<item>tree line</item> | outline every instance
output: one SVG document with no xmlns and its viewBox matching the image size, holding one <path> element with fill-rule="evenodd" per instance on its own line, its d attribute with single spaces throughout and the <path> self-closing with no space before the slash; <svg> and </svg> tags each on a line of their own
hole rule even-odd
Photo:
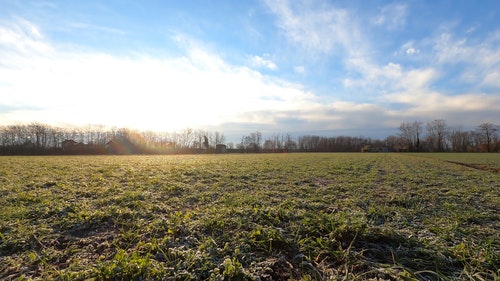
<svg viewBox="0 0 500 281">
<path fill-rule="evenodd" d="M 474 130 L 464 130 L 460 128 L 449 127 L 445 120 L 439 119 L 425 124 L 420 121 L 407 122 L 400 124 L 399 145 L 404 151 L 419 152 L 500 152 L 500 140 L 498 134 L 498 126 L 488 122 L 479 124 Z"/>
<path fill-rule="evenodd" d="M 101 125 L 89 125 L 77 128 L 62 128 L 39 123 L 21 124 L 4 126 L 0 127 L 0 155 L 52 155 L 75 154 L 156 154 L 233 152 L 237 153 L 276 152 L 500 152 L 500 139 L 498 135 L 498 126 L 490 123 L 482 123 L 473 130 L 465 130 L 448 126 L 445 120 L 435 120 L 426 124 L 420 121 L 406 122 L 401 123 L 398 133 L 382 139 L 374 139 L 361 136 L 357 137 L 345 136 L 329 137 L 314 135 L 293 136 L 289 134 L 278 133 L 265 137 L 258 131 L 242 136 L 240 142 L 227 142 L 224 133 L 189 128 L 174 132 L 138 131 L 125 128 L 107 128 Z"/>
<path fill-rule="evenodd" d="M 11 125 L 0 127 L 0 154 L 7 155 L 70 154 L 152 154 L 175 153 L 195 153 L 200 151 L 215 150 L 215 144 L 226 142 L 224 134 L 217 132 L 211 132 L 189 128 L 176 132 L 137 131 L 126 128 L 107 128 L 101 125 L 91 125 L 75 128 L 62 128 L 34 122 L 30 124 Z"/>
</svg>

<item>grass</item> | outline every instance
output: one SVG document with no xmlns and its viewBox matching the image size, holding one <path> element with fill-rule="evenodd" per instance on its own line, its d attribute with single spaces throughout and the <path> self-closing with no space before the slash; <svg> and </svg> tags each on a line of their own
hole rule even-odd
<svg viewBox="0 0 500 281">
<path fill-rule="evenodd" d="M 0 279 L 7 280 L 341 280 L 498 280 L 500 276 L 500 175 L 493 171 L 458 165 L 438 154 L 417 157 L 407 154 L 257 154 L 253 155 L 26 157 L 0 157 Z M 499 158 L 492 157 L 494 165 L 500 165 Z M 472 161 L 451 159 L 456 162 Z"/>
<path fill-rule="evenodd" d="M 447 161 L 451 163 L 463 165 L 471 168 L 499 173 L 500 171 L 500 153 L 422 153 L 414 155 L 419 156 L 434 158 Z"/>
</svg>

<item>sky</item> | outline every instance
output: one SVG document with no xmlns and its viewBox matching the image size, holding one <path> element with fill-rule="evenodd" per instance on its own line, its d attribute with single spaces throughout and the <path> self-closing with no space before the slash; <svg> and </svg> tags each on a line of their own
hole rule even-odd
<svg viewBox="0 0 500 281">
<path fill-rule="evenodd" d="M 38 122 L 55 126 L 80 126 L 95 124 L 143 130 L 174 131 L 189 128 L 217 131 L 235 136 L 257 131 L 267 134 L 277 133 L 364 136 L 378 138 L 397 133 L 402 122 L 444 120 L 452 127 L 472 129 L 485 122 L 500 125 L 500 3 L 496 0 L 471 1 L 459 0 L 372 1 L 262 0 L 193 0 L 187 1 L 165 0 L 110 0 L 62 1 L 0 0 L 0 125 Z"/>
</svg>

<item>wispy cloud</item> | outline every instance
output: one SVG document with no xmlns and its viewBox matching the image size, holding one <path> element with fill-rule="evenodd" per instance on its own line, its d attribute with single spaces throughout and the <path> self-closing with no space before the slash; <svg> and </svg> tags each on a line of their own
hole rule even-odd
<svg viewBox="0 0 500 281">
<path fill-rule="evenodd" d="M 408 9 L 406 5 L 398 3 L 393 3 L 395 4 L 390 4 L 385 6 L 381 8 L 379 13 L 373 20 L 374 24 L 384 26 L 390 30 L 403 28 L 406 22 L 407 10 Z"/>
<path fill-rule="evenodd" d="M 489 35 L 486 39 L 479 42 L 475 42 L 465 37 L 457 38 L 450 32 L 442 32 L 435 41 L 434 49 L 438 62 L 446 66 L 453 65 L 462 64 L 466 67 L 462 67 L 463 71 L 461 77 L 463 82 L 481 85 L 495 86 L 496 84 L 490 79 L 500 72 L 500 49 L 497 47 L 500 42 L 500 30 Z"/>
<path fill-rule="evenodd" d="M 33 2 L 33 6 L 34 5 L 38 7 L 54 9 L 58 7 L 57 6 L 55 3 L 48 1 L 35 1 L 37 2 Z"/>
<path fill-rule="evenodd" d="M 412 41 L 405 43 L 401 48 L 401 52 L 409 56 L 411 56 L 416 55 L 420 53 L 420 51 L 416 46 L 415 48 L 415 43 Z"/>
<path fill-rule="evenodd" d="M 361 90 L 366 89 L 376 93 L 368 98 L 373 101 L 373 106 L 385 112 L 380 120 L 422 120 L 427 121 L 438 118 L 450 120 L 450 124 L 471 125 L 493 119 L 500 103 L 500 96 L 490 95 L 467 91 L 450 94 L 443 93 L 433 89 L 433 85 L 440 79 L 443 74 L 440 70 L 432 67 L 407 69 L 396 63 L 392 63 L 382 66 L 367 63 L 363 60 L 357 62 L 352 62 L 364 75 L 358 79 L 346 79 L 344 83 L 346 87 L 354 87 Z M 494 76 L 487 82 L 494 83 Z M 377 116 L 376 112 L 371 112 L 372 116 Z M 397 107 L 389 106 L 396 103 Z M 380 106 L 387 103 L 387 107 Z"/>
<path fill-rule="evenodd" d="M 263 67 L 272 70 L 276 70 L 278 67 L 272 60 L 261 57 L 256 55 L 251 58 L 250 62 L 252 66 L 260 68 Z"/>
<path fill-rule="evenodd" d="M 306 68 L 303 66 L 296 66 L 295 65 L 294 70 L 295 73 L 304 74 L 306 73 Z"/>
<path fill-rule="evenodd" d="M 377 68 L 370 56 L 371 51 L 371 43 L 363 35 L 363 30 L 351 12 L 345 9 L 338 8 L 328 3 L 316 1 L 276 1 L 266 0 L 266 5 L 276 17 L 276 24 L 292 45 L 303 50 L 308 61 L 339 59 L 347 71 L 343 86 L 349 88 L 355 85 L 368 84 L 374 76 L 373 72 Z M 304 73 L 305 67 L 301 66 L 294 68 L 295 73 Z"/>
<path fill-rule="evenodd" d="M 45 53 L 53 51 L 51 47 L 44 39 L 44 37 L 37 26 L 28 21 L 21 18 L 17 18 L 15 23 L 10 22 L 0 26 L 0 49 L 4 49 L 5 51 L 14 50 L 17 52 L 22 52 L 26 54 L 37 53 Z"/>
<path fill-rule="evenodd" d="M 498 71 L 494 71 L 492 72 L 491 72 L 486 75 L 481 83 L 482 86 L 489 87 L 493 87 L 499 89 L 500 89 L 500 72 Z"/>
<path fill-rule="evenodd" d="M 479 93 L 469 92 L 456 93 L 452 95 L 442 93 L 433 89 L 433 84 L 441 75 L 438 71 L 432 68 L 425 68 L 406 71 L 401 71 L 398 79 L 393 81 L 394 85 L 391 91 L 381 96 L 381 99 L 386 101 L 406 105 L 400 109 L 393 110 L 393 113 L 401 118 L 405 117 L 409 120 L 440 118 L 448 120 L 452 123 L 471 126 L 492 118 L 497 110 L 498 104 L 500 104 L 500 96 L 488 95 Z"/>
<path fill-rule="evenodd" d="M 124 35 L 128 33 L 125 30 L 117 28 L 110 27 L 108 26 L 98 25 L 82 22 L 69 22 L 65 24 L 65 27 L 70 28 L 76 30 L 86 30 L 95 31 L 115 34 Z"/>
<path fill-rule="evenodd" d="M 391 4 L 381 7 L 378 13 L 372 17 L 371 26 L 357 22 L 351 11 L 337 8 L 333 5 L 311 1 L 266 1 L 267 6 L 276 16 L 276 23 L 290 43 L 314 53 L 320 53 L 331 58 L 342 52 L 341 62 L 346 72 L 342 79 L 344 89 L 350 93 L 349 101 L 338 100 L 324 109 L 330 111 L 330 116 L 340 116 L 339 107 L 362 108 L 374 116 L 384 117 L 380 120 L 399 120 L 413 116 L 418 119 L 427 116 L 434 118 L 454 117 L 455 120 L 469 124 L 480 121 L 477 116 L 485 117 L 499 106 L 499 97 L 481 94 L 481 86 L 498 87 L 500 68 L 500 51 L 497 47 L 500 41 L 500 32 L 493 32 L 484 40 L 476 41 L 465 38 L 457 38 L 450 32 L 444 31 L 436 40 L 432 34 L 418 41 L 409 37 L 394 54 L 404 56 L 385 57 L 385 60 L 377 57 L 374 47 L 379 46 L 378 42 L 370 42 L 369 32 L 380 26 L 392 32 L 398 32 L 406 26 L 410 7 L 405 4 Z M 440 89 L 435 86 L 454 73 L 450 73 L 448 66 L 462 64 L 460 80 L 477 86 L 466 88 L 460 92 L 450 93 L 449 89 Z M 466 114 L 475 114 L 463 122 L 459 112 Z M 345 116 L 353 117 L 348 110 L 343 110 Z M 410 59 L 414 64 L 404 64 Z M 485 114 L 476 113 L 482 109 Z M 357 112 L 359 116 L 369 116 Z M 363 99 L 369 103 L 358 102 Z"/>
<path fill-rule="evenodd" d="M 349 14 L 346 10 L 340 9 L 325 3 L 296 1 L 288 1 L 284 0 L 278 1 L 266 0 L 265 3 L 269 8 L 277 17 L 277 24 L 281 29 L 289 40 L 295 44 L 304 48 L 309 51 L 324 53 L 329 53 L 335 51 L 339 51 L 339 47 L 344 51 L 354 52 L 358 49 L 357 40 L 358 31 L 355 24 Z"/>
</svg>

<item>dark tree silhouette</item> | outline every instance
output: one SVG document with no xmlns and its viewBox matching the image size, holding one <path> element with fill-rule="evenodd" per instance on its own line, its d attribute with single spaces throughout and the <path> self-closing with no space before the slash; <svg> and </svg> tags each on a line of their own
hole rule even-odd
<svg viewBox="0 0 500 281">
<path fill-rule="evenodd" d="M 203 144 L 206 150 L 207 149 L 209 148 L 209 144 L 208 137 L 206 136 L 204 136 L 204 140 Z"/>
<path fill-rule="evenodd" d="M 480 135 L 481 140 L 485 143 L 487 148 L 487 152 L 491 152 L 491 146 L 492 142 L 497 138 L 496 132 L 498 131 L 498 127 L 490 123 L 483 123 L 478 126 L 477 130 Z"/>
</svg>

